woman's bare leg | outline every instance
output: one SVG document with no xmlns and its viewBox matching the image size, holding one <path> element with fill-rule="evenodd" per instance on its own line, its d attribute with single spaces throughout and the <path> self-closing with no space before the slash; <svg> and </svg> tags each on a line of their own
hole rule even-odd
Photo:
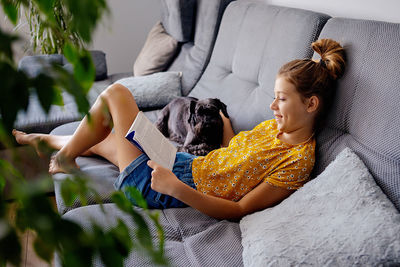
<svg viewBox="0 0 400 267">
<path fill-rule="evenodd" d="M 50 163 L 49 173 L 66 172 L 70 167 L 75 165 L 75 158 L 101 142 L 110 134 L 112 128 L 109 121 L 111 116 L 114 129 L 114 143 L 117 152 L 116 155 L 117 161 L 120 171 L 124 169 L 135 159 L 143 153 L 125 139 L 125 135 L 135 118 L 139 110 L 133 96 L 127 88 L 119 84 L 114 84 L 106 89 L 98 98 L 90 111 L 90 122 L 87 117 L 83 119 L 75 132 L 70 139 L 52 159 Z"/>
<path fill-rule="evenodd" d="M 13 130 L 13 134 L 18 144 L 29 145 L 35 148 L 36 152 L 40 157 L 44 157 L 48 150 L 59 150 L 68 143 L 72 136 L 73 135 L 66 135 L 64 136 L 56 135 L 35 133 L 27 134 L 21 131 Z M 103 157 L 111 162 L 118 167 L 118 162 L 116 154 L 115 137 L 113 133 L 110 133 L 104 140 L 90 148 L 87 151 L 83 152 L 82 156 L 87 156 L 98 155 Z"/>
</svg>

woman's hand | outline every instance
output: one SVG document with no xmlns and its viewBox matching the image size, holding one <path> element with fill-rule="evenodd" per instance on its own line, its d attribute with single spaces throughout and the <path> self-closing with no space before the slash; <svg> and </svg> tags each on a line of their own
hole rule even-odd
<svg viewBox="0 0 400 267">
<path fill-rule="evenodd" d="M 220 113 L 220 115 L 222 119 L 223 123 L 223 137 L 221 146 L 224 147 L 228 147 L 230 141 L 235 135 L 235 134 L 232 127 L 230 119 L 224 116 L 224 115 L 221 110 Z"/>
<path fill-rule="evenodd" d="M 165 194 L 172 196 L 174 195 L 175 190 L 179 185 L 181 182 L 172 171 L 168 169 L 163 167 L 155 162 L 151 160 L 150 159 L 147 163 L 148 166 L 153 169 L 152 173 L 151 184 L 151 188 L 156 191 L 160 193 Z"/>
</svg>

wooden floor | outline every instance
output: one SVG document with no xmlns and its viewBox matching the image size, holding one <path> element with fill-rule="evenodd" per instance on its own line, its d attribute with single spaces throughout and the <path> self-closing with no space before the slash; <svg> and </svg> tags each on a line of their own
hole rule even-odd
<svg viewBox="0 0 400 267">
<path fill-rule="evenodd" d="M 21 259 L 22 261 L 20 266 L 29 267 L 54 266 L 54 259 L 50 264 L 42 260 L 38 257 L 34 251 L 33 246 L 33 242 L 35 238 L 36 234 L 32 230 L 28 230 L 23 233 L 19 233 L 20 241 L 22 248 L 22 252 Z M 18 205 L 14 202 L 8 203 L 9 211 L 8 215 L 11 221 L 15 218 L 15 212 Z M 50 196 L 49 199 L 53 204 L 54 208 L 56 209 L 56 204 L 54 196 Z M 14 266 L 10 264 L 5 265 L 8 267 Z"/>
</svg>

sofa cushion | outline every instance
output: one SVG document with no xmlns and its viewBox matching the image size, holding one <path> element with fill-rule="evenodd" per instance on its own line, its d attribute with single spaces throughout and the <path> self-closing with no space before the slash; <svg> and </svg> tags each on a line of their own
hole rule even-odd
<svg viewBox="0 0 400 267">
<path fill-rule="evenodd" d="M 149 75 L 133 77 L 129 77 L 115 81 L 120 84 L 126 86 L 130 90 L 134 97 L 139 108 L 144 109 L 150 109 L 161 108 L 177 97 L 181 96 L 181 80 L 182 72 L 160 72 Z"/>
<path fill-rule="evenodd" d="M 133 70 L 134 76 L 139 76 L 146 75 L 165 70 L 177 52 L 178 44 L 176 40 L 166 32 L 161 22 L 157 22 L 153 27 L 149 33 L 143 47 L 135 61 L 133 66 Z"/>
<path fill-rule="evenodd" d="M 393 265 L 400 265 L 400 214 L 376 183 L 359 157 L 346 147 L 337 157 L 318 177 L 308 183 L 277 206 L 245 217 L 239 222 L 242 233 L 243 259 L 245 266 L 259 266 L 263 265 L 280 266 L 296 266 L 300 265 L 317 266 L 359 266 L 366 265 L 370 266 Z"/>
<path fill-rule="evenodd" d="M 226 7 L 232 0 L 196 0 L 195 15 L 193 25 L 193 33 L 190 39 L 181 45 L 179 53 L 173 61 L 167 71 L 174 71 L 183 72 L 182 81 L 182 90 L 183 95 L 187 95 L 193 88 L 199 79 L 207 65 L 212 51 L 222 15 Z M 167 2 L 172 0 L 163 0 Z"/>
<path fill-rule="evenodd" d="M 320 38 L 331 38 L 340 42 L 345 48 L 348 62 L 344 76 L 339 81 L 337 91 L 332 109 L 325 128 L 317 137 L 317 151 L 315 171 L 314 176 L 322 171 L 345 146 L 349 147 L 359 155 L 370 171 L 377 183 L 400 210 L 400 141 L 399 137 L 400 127 L 400 73 L 400 24 L 339 18 L 333 18 L 328 21 L 321 33 Z"/>
<path fill-rule="evenodd" d="M 168 209 L 159 211 L 159 221 L 164 230 L 165 238 L 165 256 L 168 260 L 171 266 L 243 266 L 242 261 L 242 247 L 240 241 L 240 232 L 238 223 L 226 221 L 219 221 L 209 217 L 191 208 L 182 208 L 180 209 Z M 104 207 L 105 213 L 103 213 L 99 205 L 88 206 L 75 209 L 65 214 L 63 218 L 79 223 L 86 230 L 92 230 L 92 222 L 99 224 L 106 230 L 115 225 L 120 217 L 133 233 L 137 228 L 132 222 L 132 218 L 128 216 L 117 208 L 115 204 L 106 204 Z M 134 249 L 124 261 L 124 266 L 150 266 L 154 265 L 144 253 Z M 152 236 L 157 236 L 157 230 L 155 226 L 147 220 Z M 97 257 L 93 262 L 93 266 L 105 266 Z M 60 260 L 56 257 L 55 266 L 61 266 Z M 135 208 L 139 213 L 144 214 L 140 208 Z"/>
<path fill-rule="evenodd" d="M 19 61 L 18 68 L 26 73 L 28 77 L 36 77 L 41 73 L 46 72 L 47 67 L 48 69 L 53 64 L 57 64 L 62 66 L 68 71 L 72 73 L 73 71 L 73 66 L 67 60 L 63 55 L 57 54 L 53 54 L 49 55 L 45 55 L 25 56 Z M 95 81 L 106 79 L 108 75 L 107 70 L 106 56 L 104 52 L 97 50 L 90 51 L 92 59 L 95 69 Z"/>
<path fill-rule="evenodd" d="M 173 38 L 179 42 L 186 42 L 190 40 L 192 35 L 193 26 L 193 22 L 195 17 L 196 0 L 161 0 L 161 21 L 165 28 L 167 33 L 171 35 Z"/>
<path fill-rule="evenodd" d="M 18 69 L 24 71 L 27 76 L 31 78 L 36 77 L 40 74 L 44 72 L 46 68 L 48 68 L 53 64 L 64 65 L 64 59 L 63 55 L 57 54 L 53 54 L 49 55 L 42 55 L 30 56 L 26 56 L 21 59 L 18 64 Z"/>
<path fill-rule="evenodd" d="M 201 78 L 190 95 L 198 98 L 217 97 L 227 104 L 230 115 L 235 132 L 251 129 L 261 121 L 272 118 L 272 111 L 268 108 L 274 97 L 273 91 L 275 79 L 278 69 L 285 63 L 291 60 L 301 58 L 310 58 L 312 54 L 311 43 L 317 39 L 320 31 L 327 20 L 328 16 L 314 12 L 290 8 L 271 6 L 259 1 L 237 1 L 230 4 L 225 11 L 210 62 Z"/>
</svg>

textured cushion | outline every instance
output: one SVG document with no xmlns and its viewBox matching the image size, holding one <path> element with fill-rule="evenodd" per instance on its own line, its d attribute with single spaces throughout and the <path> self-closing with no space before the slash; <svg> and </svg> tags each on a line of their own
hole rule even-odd
<svg viewBox="0 0 400 267">
<path fill-rule="evenodd" d="M 155 26 L 151 29 L 145 42 L 144 46 L 140 52 L 134 64 L 133 68 L 133 72 L 135 76 L 139 76 L 146 75 L 165 70 L 175 55 L 177 50 L 178 44 L 176 40 L 166 32 L 161 22 L 157 22 Z"/>
<path fill-rule="evenodd" d="M 161 20 L 166 30 L 166 32 L 179 42 L 186 42 L 190 40 L 192 35 L 193 23 L 195 15 L 195 8 L 196 0 L 162 0 L 161 3 Z"/>
<path fill-rule="evenodd" d="M 18 69 L 24 71 L 27 76 L 32 78 L 37 76 L 42 73 L 45 72 L 45 69 L 50 67 L 52 65 L 50 64 L 55 64 L 64 65 L 64 59 L 63 55 L 56 54 L 53 54 L 49 55 L 42 55 L 30 56 L 26 56 L 21 59 L 18 64 Z"/>
<path fill-rule="evenodd" d="M 328 21 L 321 33 L 320 38 L 331 38 L 340 42 L 345 48 L 348 62 L 344 76 L 339 81 L 334 103 L 324 130 L 317 137 L 317 153 L 315 171 L 315 176 L 322 171 L 345 146 L 349 147 L 358 154 L 370 171 L 377 183 L 393 202 L 400 211 L 400 100 L 400 52 L 400 24 L 373 21 L 338 18 L 333 18 Z"/>
<path fill-rule="evenodd" d="M 394 206 L 377 185 L 361 160 L 347 147 L 337 157 L 318 177 L 308 183 L 277 206 L 245 217 L 239 224 L 242 232 L 243 258 L 244 266 L 297 266 L 301 265 L 314 266 L 365 266 L 400 265 L 400 214 Z"/>
<path fill-rule="evenodd" d="M 273 92 L 275 79 L 278 70 L 284 63 L 297 58 L 308 58 L 312 56 L 311 42 L 316 40 L 320 31 L 327 20 L 328 16 L 310 11 L 267 5 L 260 1 L 235 1 L 230 4 L 225 11 L 210 62 L 201 78 L 189 95 L 200 98 L 217 97 L 227 104 L 229 113 L 235 132 L 243 130 L 249 130 L 262 121 L 273 118 L 273 113 L 268 107 L 274 96 Z"/>
<path fill-rule="evenodd" d="M 131 92 L 135 98 L 136 102 L 140 108 L 160 108 L 168 104 L 172 100 L 181 95 L 181 79 L 182 73 L 178 72 L 160 72 L 145 76 L 132 77 L 124 78 L 115 82 L 125 86 L 130 89 Z"/>
<path fill-rule="evenodd" d="M 238 267 L 243 266 L 241 255 L 242 253 L 242 248 L 240 240 L 240 232 L 238 223 L 229 222 L 224 220 L 220 221 L 209 217 L 191 208 L 182 208 L 180 209 L 172 209 L 160 210 L 159 221 L 163 228 L 165 235 L 165 256 L 168 260 L 171 266 L 233 266 Z M 102 212 L 99 205 L 81 207 L 68 212 L 63 217 L 66 219 L 74 221 L 82 225 L 84 229 L 89 230 L 93 229 L 91 225 L 93 221 L 100 225 L 106 230 L 115 225 L 120 217 L 133 233 L 137 228 L 133 222 L 132 218 L 123 213 L 113 204 L 106 204 L 104 207 L 105 213 Z M 134 249 L 124 261 L 124 266 L 128 267 L 133 266 L 154 266 L 148 257 L 142 252 Z M 148 223 L 150 230 L 151 236 L 157 236 L 157 230 L 153 223 Z M 93 266 L 105 266 L 97 257 L 93 262 Z M 60 260 L 56 256 L 55 266 L 61 266 Z M 136 208 L 139 213 L 143 214 L 142 209 Z"/>
<path fill-rule="evenodd" d="M 67 60 L 63 55 L 55 54 L 50 55 L 46 55 L 26 56 L 21 59 L 18 66 L 19 69 L 24 71 L 29 77 L 36 77 L 41 73 L 46 72 L 46 68 L 48 68 L 53 64 L 57 64 L 61 65 L 70 72 L 73 72 L 73 66 Z M 104 52 L 96 50 L 90 51 L 92 58 L 93 63 L 95 67 L 96 73 L 95 80 L 97 81 L 102 80 L 107 78 L 107 66 L 105 54 Z"/>
</svg>

